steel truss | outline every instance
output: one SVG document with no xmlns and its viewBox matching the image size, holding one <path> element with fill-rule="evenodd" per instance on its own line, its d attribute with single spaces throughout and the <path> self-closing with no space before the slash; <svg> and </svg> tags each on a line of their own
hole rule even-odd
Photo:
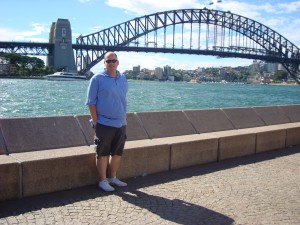
<svg viewBox="0 0 300 225">
<path fill-rule="evenodd" d="M 272 29 L 254 20 L 229 12 L 207 9 L 192 9 L 174 10 L 156 13 L 140 17 L 114 26 L 89 35 L 78 37 L 76 43 L 73 47 L 76 52 L 76 63 L 82 74 L 87 71 L 103 59 L 105 53 L 110 50 L 119 51 L 167 52 L 173 53 L 214 55 L 222 57 L 237 57 L 262 60 L 281 63 L 283 66 L 298 83 L 300 83 L 298 72 L 300 63 L 299 48 L 287 39 Z"/>
<path fill-rule="evenodd" d="M 79 36 L 76 41 L 72 46 L 76 53 L 76 64 L 80 73 L 84 73 L 90 69 L 104 58 L 104 54 L 108 51 L 121 51 L 154 52 L 173 53 L 203 55 L 214 55 L 220 57 L 235 57 L 261 60 L 281 63 L 294 79 L 298 83 L 300 83 L 299 72 L 300 59 L 299 52 L 299 48 L 287 39 L 272 29 L 254 20 L 229 12 L 207 9 L 192 9 L 174 10 L 156 13 L 140 17 L 114 26 L 86 36 Z M 17 53 L 27 55 L 53 55 L 54 44 L 48 43 L 18 42 L 0 42 L 0 52 L 13 53 Z"/>
<path fill-rule="evenodd" d="M 24 55 L 45 55 L 43 56 L 51 55 L 53 51 L 54 45 L 54 44 L 47 43 L 29 42 L 0 42 L 0 52 L 9 53 L 16 53 Z"/>
</svg>

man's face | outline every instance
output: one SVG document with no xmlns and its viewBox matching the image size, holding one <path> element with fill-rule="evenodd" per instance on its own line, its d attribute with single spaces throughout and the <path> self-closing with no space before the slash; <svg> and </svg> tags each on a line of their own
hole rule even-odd
<svg viewBox="0 0 300 225">
<path fill-rule="evenodd" d="M 119 64 L 119 62 L 115 54 L 111 53 L 113 54 L 108 54 L 105 58 L 104 64 L 107 70 L 110 71 L 115 71 L 117 68 Z"/>
</svg>

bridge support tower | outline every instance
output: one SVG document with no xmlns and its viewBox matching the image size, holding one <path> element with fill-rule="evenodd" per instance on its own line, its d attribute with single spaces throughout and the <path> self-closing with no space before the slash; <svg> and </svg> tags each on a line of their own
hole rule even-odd
<svg viewBox="0 0 300 225">
<path fill-rule="evenodd" d="M 51 28 L 49 36 L 49 43 L 53 43 L 54 45 L 53 53 L 51 55 L 47 56 L 47 66 L 48 66 L 55 69 L 56 70 L 72 72 L 77 72 L 72 45 L 72 34 L 71 27 L 70 23 L 68 19 L 58 19 L 57 22 L 53 22 Z"/>
</svg>

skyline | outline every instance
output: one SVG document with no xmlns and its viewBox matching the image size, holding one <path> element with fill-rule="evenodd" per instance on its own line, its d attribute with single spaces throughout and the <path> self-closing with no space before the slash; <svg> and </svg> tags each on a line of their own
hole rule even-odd
<svg viewBox="0 0 300 225">
<path fill-rule="evenodd" d="M 155 0 L 86 0 L 68 0 L 60 1 L 56 0 L 43 2 L 42 6 L 37 6 L 37 1 L 33 0 L 22 1 L 18 0 L 10 0 L 2 3 L 2 11 L 0 17 L 0 41 L 17 41 L 48 42 L 49 32 L 52 22 L 56 22 L 57 18 L 68 19 L 71 24 L 73 43 L 79 35 L 85 35 L 97 32 L 101 30 L 135 18 L 153 13 L 176 9 L 201 8 L 205 8 L 227 11 L 244 16 L 257 21 L 271 28 L 289 40 L 299 48 L 300 46 L 300 1 L 282 0 L 267 1 L 263 2 L 256 0 L 228 1 L 224 0 L 220 3 L 215 0 L 213 5 L 209 5 L 210 1 L 199 1 L 193 0 L 177 1 L 167 0 L 163 1 Z M 161 67 L 168 65 L 176 69 L 182 69 L 191 70 L 200 67 L 243 66 L 247 66 L 251 64 L 253 60 L 236 58 L 226 58 L 220 59 L 214 56 L 183 55 L 179 54 L 149 53 L 123 52 L 117 52 L 120 61 L 119 70 L 122 71 L 130 69 L 134 66 L 140 65 L 143 68 L 150 68 Z M 92 68 L 92 72 L 97 72 L 103 68 L 102 61 Z"/>
</svg>

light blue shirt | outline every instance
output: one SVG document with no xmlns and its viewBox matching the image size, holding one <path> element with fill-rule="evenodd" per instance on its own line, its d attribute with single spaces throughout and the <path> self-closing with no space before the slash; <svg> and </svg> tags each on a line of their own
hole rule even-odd
<svg viewBox="0 0 300 225">
<path fill-rule="evenodd" d="M 127 103 L 126 96 L 128 89 L 128 84 L 125 76 L 118 71 L 116 77 L 112 77 L 105 71 L 95 75 L 91 79 L 88 87 L 87 94 L 86 105 L 95 105 L 97 112 L 97 122 L 104 125 L 119 128 L 127 124 L 126 119 Z"/>
</svg>

